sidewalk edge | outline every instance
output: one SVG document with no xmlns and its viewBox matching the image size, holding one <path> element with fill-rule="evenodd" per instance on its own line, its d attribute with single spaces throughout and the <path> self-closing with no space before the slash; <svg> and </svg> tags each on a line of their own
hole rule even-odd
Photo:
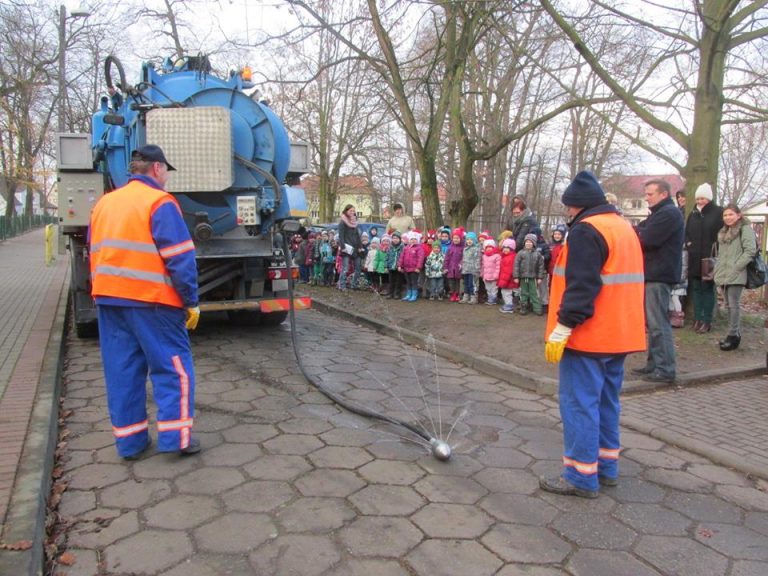
<svg viewBox="0 0 768 576">
<path fill-rule="evenodd" d="M 28 574 L 32 576 L 42 575 L 44 568 L 44 551 L 47 502 L 51 485 L 51 476 L 58 437 L 58 414 L 61 378 L 66 341 L 65 337 L 69 291 L 69 266 L 65 259 L 56 264 L 65 268 L 63 282 L 50 285 L 47 291 L 59 291 L 50 333 L 45 349 L 35 398 L 30 417 L 22 455 L 12 490 L 11 501 L 7 515 L 4 537 L 9 543 L 28 539 L 33 545 L 25 551 L 0 551 L 0 574 Z"/>
<path fill-rule="evenodd" d="M 768 467 L 755 465 L 741 458 L 734 454 L 696 439 L 671 430 L 661 426 L 654 426 L 641 419 L 629 416 L 621 416 L 621 425 L 638 432 L 643 433 L 669 444 L 702 456 L 715 463 L 768 481 Z"/>
</svg>

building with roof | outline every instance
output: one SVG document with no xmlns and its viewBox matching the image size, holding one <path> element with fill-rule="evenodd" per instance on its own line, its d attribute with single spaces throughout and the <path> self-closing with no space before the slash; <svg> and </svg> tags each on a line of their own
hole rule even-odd
<svg viewBox="0 0 768 576">
<path fill-rule="evenodd" d="M 618 205 L 626 219 L 635 225 L 647 218 L 649 212 L 644 193 L 644 184 L 648 181 L 654 179 L 662 179 L 670 185 L 672 195 L 684 188 L 685 182 L 680 175 L 634 175 L 628 176 L 614 175 L 602 179 L 601 184 L 605 192 L 615 194 L 618 199 Z"/>
</svg>

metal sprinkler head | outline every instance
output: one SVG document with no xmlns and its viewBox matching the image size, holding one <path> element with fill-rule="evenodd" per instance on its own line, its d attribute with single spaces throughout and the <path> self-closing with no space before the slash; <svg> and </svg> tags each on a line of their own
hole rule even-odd
<svg viewBox="0 0 768 576">
<path fill-rule="evenodd" d="M 438 460 L 442 461 L 446 461 L 450 459 L 452 452 L 451 446 L 445 441 L 434 438 L 430 440 L 431 449 L 433 456 Z"/>
</svg>

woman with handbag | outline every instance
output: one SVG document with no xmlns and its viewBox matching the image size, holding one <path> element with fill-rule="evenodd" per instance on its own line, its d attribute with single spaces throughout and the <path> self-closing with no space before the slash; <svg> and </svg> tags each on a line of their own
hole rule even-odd
<svg viewBox="0 0 768 576">
<path fill-rule="evenodd" d="M 719 342 L 720 349 L 726 351 L 735 350 L 740 345 L 740 299 L 747 280 L 746 267 L 752 260 L 757 252 L 757 242 L 755 233 L 752 229 L 748 220 L 736 204 L 730 203 L 723 209 L 723 220 L 725 224 L 718 234 L 718 257 L 715 270 L 714 280 L 716 285 L 722 287 L 726 308 L 728 312 L 729 330 L 725 339 Z"/>
<path fill-rule="evenodd" d="M 689 291 L 692 295 L 694 310 L 694 320 L 693 329 L 698 333 L 705 333 L 710 331 L 715 302 L 715 292 L 713 279 L 702 274 L 702 259 L 707 264 L 717 240 L 718 231 L 723 227 L 722 208 L 714 204 L 712 190 L 710 184 L 704 183 L 698 187 L 695 193 L 695 206 L 688 217 L 685 229 L 685 247 L 688 252 L 689 261 L 688 265 Z"/>
</svg>

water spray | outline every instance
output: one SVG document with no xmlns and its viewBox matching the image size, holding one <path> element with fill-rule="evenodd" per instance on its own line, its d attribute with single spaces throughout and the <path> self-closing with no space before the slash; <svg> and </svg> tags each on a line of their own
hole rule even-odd
<svg viewBox="0 0 768 576">
<path fill-rule="evenodd" d="M 316 389 L 335 403 L 348 411 L 361 416 L 386 422 L 390 424 L 404 428 L 429 443 L 431 453 L 438 461 L 448 461 L 452 454 L 452 448 L 446 441 L 432 436 L 422 429 L 408 422 L 381 414 L 351 402 L 325 387 L 323 383 L 307 372 L 302 361 L 296 336 L 296 330 L 293 297 L 293 281 L 291 271 L 291 265 L 289 261 L 290 249 L 287 232 L 296 232 L 296 230 L 290 230 L 287 224 L 291 221 L 286 221 L 283 226 L 283 252 L 288 272 L 289 319 L 292 347 L 300 370 L 305 379 L 313 385 Z"/>
</svg>

